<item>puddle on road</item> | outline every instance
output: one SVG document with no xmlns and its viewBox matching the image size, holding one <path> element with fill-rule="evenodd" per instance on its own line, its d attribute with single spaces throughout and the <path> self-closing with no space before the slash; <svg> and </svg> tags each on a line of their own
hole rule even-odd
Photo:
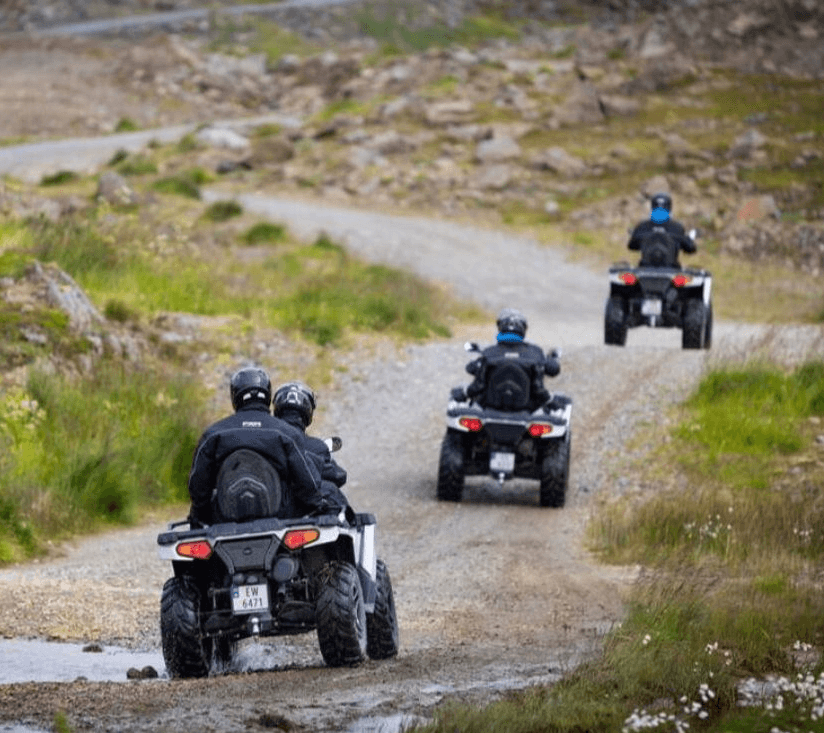
<svg viewBox="0 0 824 733">
<path fill-rule="evenodd" d="M 21 639 L 0 639 L 0 684 L 32 682 L 71 682 L 81 678 L 91 681 L 128 682 L 127 671 L 132 668 L 139 670 L 151 666 L 162 679 L 168 679 L 161 651 L 142 652 L 115 646 L 102 645 L 101 651 L 82 651 L 87 644 Z M 246 643 L 240 646 L 236 657 L 224 673 L 231 674 L 244 672 L 273 671 L 299 662 L 308 666 L 321 663 L 319 653 L 291 644 Z M 1 727 L 0 733 L 7 733 Z"/>
<path fill-rule="evenodd" d="M 151 665 L 160 675 L 166 671 L 161 652 L 142 652 L 111 646 L 103 646 L 100 652 L 83 651 L 86 644 L 54 642 L 40 640 L 2 639 L 0 643 L 0 684 L 28 682 L 70 682 L 82 677 L 90 681 L 127 681 L 127 671 L 131 668 L 141 669 Z"/>
</svg>

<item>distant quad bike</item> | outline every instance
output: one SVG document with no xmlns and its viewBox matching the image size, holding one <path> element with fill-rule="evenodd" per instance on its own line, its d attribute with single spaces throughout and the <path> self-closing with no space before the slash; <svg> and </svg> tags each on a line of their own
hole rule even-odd
<svg viewBox="0 0 824 733">
<path fill-rule="evenodd" d="M 466 475 L 490 475 L 502 485 L 507 479 L 520 478 L 540 480 L 539 500 L 540 506 L 560 508 L 565 503 L 568 484 L 570 460 L 572 399 L 554 392 L 550 405 L 531 411 L 525 407 L 530 387 L 528 376 L 516 366 L 509 370 L 497 371 L 490 376 L 490 390 L 507 394 L 511 405 L 523 405 L 522 409 L 495 409 L 484 407 L 472 401 L 458 402 L 450 399 L 447 410 L 447 429 L 441 445 L 437 482 L 437 499 L 444 501 L 461 502 Z M 472 342 L 465 345 L 467 351 L 480 352 L 478 345 Z"/>
<path fill-rule="evenodd" d="M 609 268 L 610 292 L 605 309 L 604 341 L 608 345 L 625 346 L 628 328 L 643 326 L 657 328 L 680 328 L 682 332 L 682 349 L 709 349 L 711 345 L 713 315 L 711 295 L 712 287 L 711 273 L 705 269 L 681 268 L 677 260 L 678 246 L 666 232 L 653 232 L 644 239 L 641 246 L 641 260 L 635 269 L 625 262 L 616 263 Z"/>
<path fill-rule="evenodd" d="M 234 519 L 200 529 L 192 529 L 186 521 L 173 522 L 158 538 L 160 558 L 171 561 L 174 573 L 162 589 L 160 620 L 163 656 L 170 678 L 204 677 L 230 666 L 239 641 L 249 637 L 288 635 L 316 631 L 321 654 L 327 666 L 357 665 L 367 657 L 384 660 L 398 653 L 399 635 L 391 580 L 386 565 L 375 555 L 375 517 L 370 514 L 357 514 L 350 524 L 342 514 L 287 519 L 257 514 L 271 514 L 280 505 L 281 487 L 277 474 L 256 452 L 241 450 L 229 456 L 218 478 L 215 499 L 224 515 Z"/>
</svg>

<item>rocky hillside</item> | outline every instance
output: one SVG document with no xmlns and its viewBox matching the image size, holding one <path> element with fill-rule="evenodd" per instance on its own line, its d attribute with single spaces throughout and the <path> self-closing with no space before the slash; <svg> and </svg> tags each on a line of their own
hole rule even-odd
<svg viewBox="0 0 824 733">
<path fill-rule="evenodd" d="M 180 33 L 158 32 L 135 38 L 38 39 L 32 30 L 79 19 L 196 7 L 198 3 L 133 0 L 87 3 L 42 1 L 0 7 L 0 27 L 16 31 L 0 51 L 2 65 L 0 138 L 10 141 L 95 134 L 183 122 L 208 123 L 187 152 L 154 154 L 151 175 L 128 159 L 108 173 L 92 198 L 13 184 L 0 186 L 0 212 L 13 219 L 41 213 L 55 220 L 109 197 L 111 206 L 145 204 L 151 179 L 196 166 L 211 172 L 228 196 L 236 189 L 314 196 L 319 200 L 525 227 L 544 240 L 575 245 L 601 263 L 622 257 L 627 227 L 647 214 L 645 195 L 663 189 L 673 192 L 677 218 L 701 230 L 703 249 L 714 254 L 768 263 L 814 276 L 824 270 L 824 161 L 821 154 L 824 11 L 814 0 L 719 2 L 482 2 L 355 4 L 315 11 L 282 11 L 276 20 L 296 35 L 273 37 L 273 25 L 212 14 Z M 230 131 L 214 124 L 215 119 L 274 113 L 280 114 L 281 124 Z M 31 292 L 58 292 L 43 269 L 29 274 Z M 10 304 L 23 285 L 6 278 L 3 295 Z M 126 355 L 140 341 L 109 339 Z M 496 10 L 480 24 L 477 13 Z"/>
</svg>

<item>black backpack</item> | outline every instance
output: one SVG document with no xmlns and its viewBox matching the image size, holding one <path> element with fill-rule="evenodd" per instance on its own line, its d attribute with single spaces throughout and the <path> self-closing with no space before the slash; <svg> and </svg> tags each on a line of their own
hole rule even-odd
<svg viewBox="0 0 824 733">
<path fill-rule="evenodd" d="M 526 409 L 530 399 L 530 377 L 525 368 L 514 361 L 508 361 L 503 359 L 488 366 L 487 381 L 484 404 L 490 408 L 511 411 L 517 411 Z"/>
<path fill-rule="evenodd" d="M 654 230 L 645 236 L 641 243 L 641 260 L 638 266 L 645 267 L 677 267 L 679 247 L 676 241 L 664 230 L 658 231 Z"/>
<path fill-rule="evenodd" d="M 213 510 L 217 521 L 227 521 L 240 522 L 255 519 L 275 516 L 281 507 L 282 495 L 281 481 L 274 467 L 260 453 L 247 449 L 238 449 L 232 453 L 223 461 L 217 477 L 215 491 L 213 497 Z"/>
</svg>

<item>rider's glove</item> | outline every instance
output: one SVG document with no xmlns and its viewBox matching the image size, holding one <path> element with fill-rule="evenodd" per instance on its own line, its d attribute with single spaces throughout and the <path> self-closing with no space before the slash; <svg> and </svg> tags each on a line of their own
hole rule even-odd
<svg viewBox="0 0 824 733">
<path fill-rule="evenodd" d="M 465 389 L 462 387 L 456 387 L 451 390 L 450 396 L 452 400 L 459 402 L 463 402 L 467 401 L 467 397 Z"/>
</svg>

